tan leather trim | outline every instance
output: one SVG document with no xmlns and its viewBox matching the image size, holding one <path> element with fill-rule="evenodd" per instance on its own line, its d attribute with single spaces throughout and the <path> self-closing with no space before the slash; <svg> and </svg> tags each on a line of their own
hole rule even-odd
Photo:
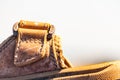
<svg viewBox="0 0 120 80">
<path fill-rule="evenodd" d="M 108 62 L 96 64 L 84 66 L 78 67 L 76 67 L 65 69 L 53 71 L 41 73 L 31 74 L 32 75 L 21 76 L 13 78 L 6 78 L 2 80 L 22 80 L 20 79 L 25 80 L 30 79 L 30 80 L 32 79 L 37 80 L 35 79 L 48 80 L 64 80 L 62 79 L 67 80 L 119 80 L 120 78 L 120 61 L 111 61 L 113 62 Z"/>
<path fill-rule="evenodd" d="M 47 40 L 50 40 L 51 39 L 53 34 L 54 34 L 55 30 L 55 27 L 52 25 L 48 23 L 37 22 L 29 21 L 21 20 L 20 22 L 16 22 L 13 26 L 13 33 L 16 37 L 18 34 L 18 28 L 32 29 L 46 30 L 47 30 L 48 34 L 47 36 Z"/>
<path fill-rule="evenodd" d="M 43 58 L 45 56 L 46 44 L 47 34 L 47 30 L 41 30 L 27 29 L 19 28 L 18 31 L 17 45 L 16 46 L 14 60 L 14 64 L 17 66 L 22 66 L 30 64 L 38 60 Z"/>
<path fill-rule="evenodd" d="M 52 79 L 59 80 L 63 79 L 76 80 L 111 80 L 120 79 L 120 61 L 107 62 L 105 63 L 91 65 L 85 66 L 69 68 L 72 66 L 71 65 L 63 55 L 63 52 L 61 48 L 61 45 L 59 36 L 53 35 L 51 35 L 51 39 L 48 40 L 47 37 L 49 33 L 48 32 L 49 30 L 42 29 L 40 28 L 34 29 L 33 27 L 29 28 L 23 27 L 17 27 L 19 28 L 15 31 L 18 31 L 18 35 L 16 36 L 12 36 L 10 37 L 1 44 L 0 45 L 0 80 L 4 78 L 6 80 L 6 79 L 11 80 L 15 80 L 38 79 Z M 68 68 L 69 69 L 62 69 L 64 68 Z M 15 55 L 14 52 L 14 48 L 15 50 Z M 26 25 L 30 26 L 29 24 Z M 17 36 L 17 40 L 16 38 Z M 16 40 L 16 44 L 15 42 Z"/>
<path fill-rule="evenodd" d="M 28 21 L 21 20 L 19 23 L 19 28 L 23 28 L 32 29 L 38 29 L 45 30 L 49 30 L 49 29 L 51 25 L 47 23 L 38 22 Z"/>
<path fill-rule="evenodd" d="M 53 53 L 50 52 L 50 57 L 52 61 L 53 61 L 57 68 L 62 69 L 60 68 L 65 68 L 72 67 L 70 63 L 63 55 L 62 53 L 63 53 L 62 49 L 61 48 L 60 37 L 59 37 L 55 35 L 52 36 L 52 35 L 54 32 L 54 27 L 51 25 L 47 23 L 43 23 L 37 22 L 27 21 L 21 20 L 20 22 L 15 24 L 14 26 L 14 30 L 17 31 L 18 31 L 17 45 L 16 46 L 14 60 L 14 64 L 17 66 L 24 66 L 32 63 L 38 61 L 38 60 L 43 58 L 45 56 L 46 44 L 47 40 L 50 40 L 52 37 L 52 45 L 51 45 Z M 18 23 L 18 27 L 16 27 L 17 25 Z"/>
<path fill-rule="evenodd" d="M 71 63 L 64 57 L 63 52 L 61 45 L 60 37 L 56 35 L 53 35 L 52 41 L 53 41 L 52 45 L 54 46 L 52 46 L 53 50 L 57 63 L 58 64 L 60 68 L 65 68 L 72 67 Z"/>
</svg>

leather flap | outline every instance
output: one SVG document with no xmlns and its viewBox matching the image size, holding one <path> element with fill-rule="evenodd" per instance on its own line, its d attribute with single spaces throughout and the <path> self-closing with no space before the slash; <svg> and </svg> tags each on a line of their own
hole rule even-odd
<svg viewBox="0 0 120 80">
<path fill-rule="evenodd" d="M 32 29 L 30 28 L 32 27 L 27 24 L 29 27 L 26 28 L 26 25 L 24 29 L 23 25 L 22 23 L 22 28 L 19 24 L 20 27 L 18 29 L 18 35 L 15 52 L 14 59 L 14 64 L 17 66 L 24 66 L 30 64 L 39 60 L 43 58 L 44 58 L 46 50 L 46 45 L 47 41 L 45 40 L 47 40 L 48 30 L 42 29 L 44 30 L 40 29 L 36 28 L 38 29 Z M 33 26 L 35 25 L 31 26 L 34 28 Z"/>
</svg>

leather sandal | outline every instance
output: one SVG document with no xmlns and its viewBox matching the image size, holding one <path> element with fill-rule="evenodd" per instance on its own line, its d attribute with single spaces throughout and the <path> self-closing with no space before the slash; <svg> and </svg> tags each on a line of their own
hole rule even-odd
<svg viewBox="0 0 120 80">
<path fill-rule="evenodd" d="M 27 21 L 21 20 L 20 22 L 16 22 L 13 26 L 13 35 L 9 37 L 4 41 L 0 44 L 0 80 L 69 80 L 111 80 L 120 79 L 120 61 L 105 62 L 103 63 L 88 65 L 87 66 L 73 67 L 69 61 L 64 57 L 60 41 L 60 37 L 56 35 L 55 34 L 55 28 L 52 24 L 46 23 L 37 22 Z"/>
</svg>

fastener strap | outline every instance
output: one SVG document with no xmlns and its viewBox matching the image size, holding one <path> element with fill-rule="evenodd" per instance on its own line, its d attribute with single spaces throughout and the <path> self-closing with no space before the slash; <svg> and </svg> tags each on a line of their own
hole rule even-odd
<svg viewBox="0 0 120 80">
<path fill-rule="evenodd" d="M 17 37 L 16 46 L 14 58 L 14 64 L 17 66 L 24 66 L 30 64 L 39 60 L 45 57 L 46 55 L 46 50 L 47 40 L 51 39 L 51 37 L 54 32 L 54 27 L 51 25 L 47 23 L 40 23 L 38 22 L 24 21 L 23 20 L 18 23 L 14 25 L 13 30 L 14 28 L 14 33 L 17 33 Z"/>
</svg>

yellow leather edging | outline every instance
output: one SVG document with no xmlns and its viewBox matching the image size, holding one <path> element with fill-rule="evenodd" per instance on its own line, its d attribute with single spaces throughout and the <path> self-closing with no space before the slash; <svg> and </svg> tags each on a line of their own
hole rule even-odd
<svg viewBox="0 0 120 80">
<path fill-rule="evenodd" d="M 12 78 L 6 78 L 1 80 L 19 80 L 23 79 L 21 80 L 32 79 L 41 79 L 45 80 L 43 79 L 56 80 L 62 80 L 60 79 L 69 80 L 67 79 L 72 80 L 113 80 L 120 79 L 120 61 L 111 61 L 113 62 L 108 62 L 97 64 L 96 64 L 85 66 L 76 67 L 65 69 L 54 71 L 46 72 L 42 73 L 38 73 L 25 76 L 23 76 Z"/>
</svg>

